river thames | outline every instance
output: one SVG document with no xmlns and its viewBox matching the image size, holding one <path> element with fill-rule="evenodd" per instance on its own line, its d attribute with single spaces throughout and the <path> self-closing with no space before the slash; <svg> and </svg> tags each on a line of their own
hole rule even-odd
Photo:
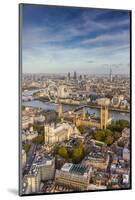
<svg viewBox="0 0 135 200">
<path fill-rule="evenodd" d="M 42 108 L 44 110 L 52 110 L 57 111 L 58 105 L 58 104 L 48 102 L 44 102 L 37 100 L 33 100 L 31 101 L 27 101 L 22 103 L 22 105 L 29 107 Z M 130 121 L 130 113 L 119 112 L 115 111 L 109 111 L 109 117 L 111 117 L 113 121 L 118 121 L 116 120 L 124 119 Z M 86 107 L 85 110 L 87 112 L 90 114 L 94 114 L 94 112 L 96 117 L 100 117 L 100 109 L 96 108 L 92 108 Z M 81 106 L 73 105 L 67 105 L 63 104 L 62 106 L 63 112 L 73 110 L 76 108 L 80 107 Z"/>
</svg>

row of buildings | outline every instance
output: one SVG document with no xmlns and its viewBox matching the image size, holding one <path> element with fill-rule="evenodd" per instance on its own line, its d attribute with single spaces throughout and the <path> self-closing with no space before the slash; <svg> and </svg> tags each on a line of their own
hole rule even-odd
<svg viewBox="0 0 135 200">
<path fill-rule="evenodd" d="M 34 193 L 40 193 L 42 189 L 42 183 L 46 183 L 47 186 L 48 181 L 51 181 L 52 185 L 50 192 L 56 192 L 60 191 L 55 189 L 58 187 L 62 187 L 66 189 L 74 191 L 81 191 L 92 190 L 101 189 L 99 190 L 110 188 L 118 188 L 126 186 L 124 185 L 129 185 L 130 174 L 129 167 L 129 159 L 123 153 L 123 158 L 119 159 L 119 156 L 116 154 L 112 154 L 112 159 L 110 163 L 110 154 L 106 152 L 99 151 L 101 152 L 91 152 L 81 163 L 77 164 L 69 163 L 65 161 L 65 162 L 60 169 L 56 168 L 56 159 L 52 156 L 48 156 L 39 154 L 35 159 L 28 174 L 24 176 L 23 185 L 23 191 L 25 194 Z"/>
<path fill-rule="evenodd" d="M 42 81 L 36 81 L 31 80 L 31 83 L 27 84 L 26 84 L 32 87 L 37 87 L 38 92 L 37 94 L 37 98 L 43 97 L 48 99 L 49 101 L 53 100 L 52 101 L 56 102 L 58 97 L 62 101 L 66 103 L 73 104 L 78 104 L 82 103 L 89 104 L 94 103 L 95 105 L 98 98 L 106 97 L 110 99 L 110 106 L 116 108 L 125 109 L 129 110 L 130 108 L 130 80 L 128 76 L 117 76 L 119 75 L 112 76 L 111 70 L 109 76 L 104 76 L 88 75 L 82 76 L 84 77 L 80 79 L 79 80 L 76 72 L 74 74 L 71 79 L 71 75 L 69 72 L 67 77 L 62 79 L 60 75 L 58 77 L 56 76 L 52 76 Z M 23 84 L 25 85 L 25 82 L 27 83 L 26 79 Z M 24 95 L 23 95 L 25 100 L 26 96 Z M 33 97 L 31 94 L 31 98 L 33 99 Z"/>
<path fill-rule="evenodd" d="M 91 172 L 91 168 L 88 166 L 81 164 L 79 164 L 65 163 L 60 170 L 56 169 L 55 168 L 55 158 L 51 156 L 47 156 L 39 154 L 41 155 L 37 156 L 36 156 L 34 161 L 28 174 L 24 176 L 23 181 L 22 191 L 26 194 L 33 193 L 39 193 L 41 190 L 42 182 L 46 182 L 47 181 L 52 180 L 54 184 L 54 187 L 62 185 L 68 188 L 77 190 L 81 191 L 82 190 L 87 190 L 88 187 L 90 182 Z"/>
<path fill-rule="evenodd" d="M 50 156 L 46 156 L 42 154 L 36 156 L 28 174 L 25 175 L 23 179 L 23 183 L 22 188 L 23 193 L 27 194 L 31 193 L 35 193 L 40 192 L 40 187 L 41 181 L 45 181 L 52 180 L 54 179 L 55 171 L 55 161 L 54 157 Z"/>
</svg>

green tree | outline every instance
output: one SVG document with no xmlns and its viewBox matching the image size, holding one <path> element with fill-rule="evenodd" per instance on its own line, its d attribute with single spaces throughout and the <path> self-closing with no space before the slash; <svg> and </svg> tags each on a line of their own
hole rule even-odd
<svg viewBox="0 0 135 200">
<path fill-rule="evenodd" d="M 125 127 L 129 127 L 130 123 L 129 125 L 129 121 L 123 119 L 121 120 L 116 121 L 116 125 L 120 125 L 120 127 L 125 128 Z"/>
<path fill-rule="evenodd" d="M 97 131 L 96 136 L 95 135 L 96 140 L 98 140 L 102 142 L 104 142 L 108 145 L 111 145 L 113 143 L 113 139 L 114 140 L 112 131 L 108 129 L 104 130 Z"/>
<path fill-rule="evenodd" d="M 82 154 L 81 150 L 79 148 L 75 148 L 74 150 L 73 148 L 72 157 L 73 162 L 77 163 L 81 160 Z"/>
<path fill-rule="evenodd" d="M 31 145 L 27 143 L 25 144 L 24 144 L 23 148 L 27 154 L 29 152 Z"/>
<path fill-rule="evenodd" d="M 105 131 L 103 130 L 98 131 L 96 133 L 96 137 L 95 135 L 96 139 L 96 140 L 101 141 L 103 141 L 104 143 L 105 137 Z"/>
<path fill-rule="evenodd" d="M 112 123 L 112 124 L 108 126 L 108 130 L 109 129 L 113 131 L 121 132 L 125 127 L 130 127 L 130 125 L 129 121 L 125 120 L 121 119 L 123 120 L 119 120 L 114 123 Z"/>
<path fill-rule="evenodd" d="M 85 131 L 85 129 L 83 125 L 80 125 L 77 127 L 81 134 L 83 134 Z"/>
<path fill-rule="evenodd" d="M 105 136 L 109 136 L 107 135 L 113 136 L 113 132 L 111 130 L 107 129 L 105 131 L 104 129 L 105 135 Z"/>
<path fill-rule="evenodd" d="M 83 143 L 81 143 L 77 145 L 78 146 L 74 148 L 72 154 L 72 160 L 74 163 L 78 163 L 84 158 L 85 152 L 85 151 Z"/>
<path fill-rule="evenodd" d="M 66 159 L 70 158 L 69 157 L 67 149 L 64 147 L 60 147 L 58 150 L 58 154 L 62 157 Z"/>
<path fill-rule="evenodd" d="M 113 137 L 110 135 L 109 135 L 105 138 L 105 142 L 107 145 L 111 145 L 113 142 Z"/>
</svg>

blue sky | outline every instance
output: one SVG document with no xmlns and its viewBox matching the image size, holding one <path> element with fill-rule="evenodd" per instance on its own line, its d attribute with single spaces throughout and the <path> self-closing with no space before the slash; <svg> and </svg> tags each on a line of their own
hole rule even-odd
<svg viewBox="0 0 135 200">
<path fill-rule="evenodd" d="M 68 7 L 53 7 L 33 5 L 23 5 L 22 20 L 23 20 L 22 27 L 22 55 L 23 73 L 64 73 L 76 71 L 80 73 L 98 74 L 109 73 L 111 66 L 113 73 L 129 73 L 130 53 L 130 17 L 128 11 L 118 11 L 95 9 L 72 8 Z"/>
</svg>

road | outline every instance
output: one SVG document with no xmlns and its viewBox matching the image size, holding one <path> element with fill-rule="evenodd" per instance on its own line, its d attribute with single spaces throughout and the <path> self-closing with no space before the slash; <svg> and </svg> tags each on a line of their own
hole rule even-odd
<svg viewBox="0 0 135 200">
<path fill-rule="evenodd" d="M 29 152 L 28 153 L 26 163 L 26 165 L 23 171 L 23 177 L 26 173 L 27 175 L 29 171 L 33 162 L 33 160 L 34 160 L 37 147 L 37 144 L 32 144 Z"/>
</svg>

